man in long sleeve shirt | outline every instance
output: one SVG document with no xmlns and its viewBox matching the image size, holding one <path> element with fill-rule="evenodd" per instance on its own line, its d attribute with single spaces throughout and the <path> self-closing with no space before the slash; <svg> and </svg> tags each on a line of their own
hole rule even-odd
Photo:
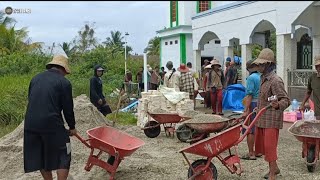
<svg viewBox="0 0 320 180">
<path fill-rule="evenodd" d="M 267 110 L 259 119 L 256 124 L 255 137 L 256 140 L 255 145 L 255 149 L 257 154 L 261 153 L 261 154 L 265 155 L 265 159 L 269 164 L 269 172 L 263 177 L 266 179 L 275 180 L 276 174 L 280 173 L 277 163 L 277 150 L 279 135 L 279 129 L 283 129 L 283 112 L 290 104 L 290 100 L 285 89 L 283 81 L 274 71 L 276 67 L 276 63 L 273 51 L 268 48 L 264 48 L 260 53 L 257 59 L 253 63 L 259 66 L 255 69 L 259 72 L 262 73 L 261 78 L 260 90 L 259 94 L 258 103 L 258 109 L 261 109 L 271 104 L 267 98 L 276 95 L 277 99 L 271 102 L 272 108 Z"/>
<path fill-rule="evenodd" d="M 101 77 L 103 74 L 104 70 L 100 65 L 96 65 L 94 68 L 94 75 L 90 80 L 90 100 L 93 105 L 105 116 L 110 113 L 112 113 L 111 109 L 110 108 L 105 99 L 105 97 L 103 94 L 103 89 Z"/>
<path fill-rule="evenodd" d="M 74 113 L 73 109 L 72 88 L 71 84 L 64 76 L 70 73 L 70 70 L 68 66 L 68 59 L 61 55 L 59 56 L 55 56 L 52 61 L 45 66 L 48 70 L 37 75 L 31 80 L 28 95 L 28 104 L 24 124 L 24 169 L 26 173 L 40 170 L 41 173 L 44 179 L 52 179 L 52 170 L 57 170 L 58 179 L 67 179 L 71 160 L 71 149 L 69 135 L 73 135 L 76 134 Z M 62 115 L 62 110 L 65 119 L 69 128 L 69 131 L 65 129 L 64 122 Z"/>
</svg>

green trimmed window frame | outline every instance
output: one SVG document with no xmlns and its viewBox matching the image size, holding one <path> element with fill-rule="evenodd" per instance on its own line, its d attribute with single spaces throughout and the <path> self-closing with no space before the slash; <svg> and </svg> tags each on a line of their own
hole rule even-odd
<svg viewBox="0 0 320 180">
<path fill-rule="evenodd" d="M 199 2 L 201 1 L 197 1 L 196 12 L 199 13 L 200 13 L 200 6 L 199 8 L 200 3 Z M 210 10 L 212 6 L 212 2 L 211 1 L 207 1 L 209 2 L 208 5 L 209 3 L 209 8 Z"/>
</svg>

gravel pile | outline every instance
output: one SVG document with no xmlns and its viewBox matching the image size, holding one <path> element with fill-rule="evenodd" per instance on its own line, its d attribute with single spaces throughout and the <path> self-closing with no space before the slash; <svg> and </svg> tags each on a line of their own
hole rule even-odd
<svg viewBox="0 0 320 180">
<path fill-rule="evenodd" d="M 228 121 L 229 119 L 216 115 L 208 114 L 197 114 L 199 115 L 195 115 L 192 119 L 185 121 L 185 123 L 206 123 L 219 122 Z"/>
<path fill-rule="evenodd" d="M 303 135 L 319 137 L 320 139 L 320 123 L 316 123 L 305 121 L 301 121 L 297 123 L 296 123 L 294 127 L 290 130 L 291 132 L 297 135 Z"/>
<path fill-rule="evenodd" d="M 203 112 L 191 110 L 187 110 L 189 111 L 186 111 L 180 115 L 184 117 L 189 117 L 193 118 L 195 116 L 199 114 L 205 114 Z"/>
</svg>

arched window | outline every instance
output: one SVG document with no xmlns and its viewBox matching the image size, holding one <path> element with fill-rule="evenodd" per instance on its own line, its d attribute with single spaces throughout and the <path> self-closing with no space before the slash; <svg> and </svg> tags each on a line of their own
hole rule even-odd
<svg viewBox="0 0 320 180">
<path fill-rule="evenodd" d="M 197 1 L 198 6 L 197 7 L 197 11 L 198 13 L 209 10 L 211 7 L 210 8 L 211 4 L 211 1 Z"/>
<path fill-rule="evenodd" d="M 313 55 L 312 48 L 312 40 L 311 38 L 308 34 L 304 34 L 301 38 L 299 42 L 297 42 L 297 69 L 312 69 L 312 53 Z"/>
</svg>

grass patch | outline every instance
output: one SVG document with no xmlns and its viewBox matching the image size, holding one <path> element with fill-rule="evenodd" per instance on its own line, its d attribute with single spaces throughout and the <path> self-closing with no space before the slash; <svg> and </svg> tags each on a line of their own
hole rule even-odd
<svg viewBox="0 0 320 180">
<path fill-rule="evenodd" d="M 0 138 L 1 138 L 7 134 L 11 132 L 17 127 L 19 126 L 19 124 L 13 123 L 8 124 L 0 123 Z"/>
<path fill-rule="evenodd" d="M 136 125 L 137 123 L 137 119 L 133 114 L 129 113 L 119 112 L 116 118 L 115 117 L 115 113 L 117 112 L 113 112 L 113 113 L 107 115 L 107 119 L 112 120 L 110 121 L 115 121 L 116 124 L 127 125 Z"/>
</svg>

